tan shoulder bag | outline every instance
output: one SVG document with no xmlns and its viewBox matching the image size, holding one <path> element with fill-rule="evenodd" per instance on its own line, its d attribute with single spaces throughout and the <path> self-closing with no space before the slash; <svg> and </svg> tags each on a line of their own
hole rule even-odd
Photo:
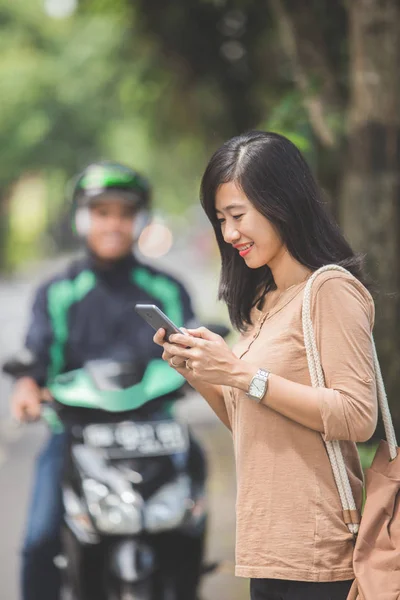
<svg viewBox="0 0 400 600">
<path fill-rule="evenodd" d="M 374 341 L 372 337 L 378 399 L 385 429 L 386 441 L 381 441 L 371 466 L 366 472 L 366 501 L 361 521 L 356 507 L 339 442 L 325 442 L 343 509 L 344 520 L 355 539 L 353 562 L 355 580 L 347 600 L 398 600 L 400 596 L 400 461 L 396 438 Z M 325 387 L 325 383 L 311 318 L 311 289 L 314 281 L 320 273 L 331 270 L 350 273 L 339 265 L 327 265 L 317 270 L 308 280 L 304 294 L 302 315 L 304 338 L 312 385 L 314 387 Z"/>
</svg>

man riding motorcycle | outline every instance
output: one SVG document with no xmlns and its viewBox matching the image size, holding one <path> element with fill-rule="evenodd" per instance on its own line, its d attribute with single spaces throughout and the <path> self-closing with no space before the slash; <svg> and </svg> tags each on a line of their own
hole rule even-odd
<svg viewBox="0 0 400 600">
<path fill-rule="evenodd" d="M 86 256 L 69 264 L 66 269 L 41 285 L 37 291 L 25 345 L 35 355 L 36 363 L 31 376 L 18 379 L 12 395 L 12 410 L 14 417 L 21 421 L 37 419 L 41 413 L 41 403 L 46 382 L 61 373 L 82 367 L 89 360 L 112 357 L 123 360 L 139 357 L 143 363 L 161 356 L 160 349 L 152 342 L 153 331 L 133 310 L 135 303 L 150 303 L 158 305 L 175 323 L 183 325 L 194 319 L 189 295 L 182 285 L 171 276 L 139 262 L 132 253 L 132 248 L 148 221 L 151 197 L 150 184 L 137 172 L 120 164 L 104 162 L 89 165 L 75 180 L 72 192 L 74 222 L 77 233 L 86 240 Z M 52 434 L 38 458 L 22 556 L 22 600 L 55 600 L 60 596 L 61 577 L 53 560 L 61 551 L 60 533 L 63 516 L 61 482 L 66 434 L 59 431 Z M 195 463 L 200 480 L 205 478 L 205 462 L 201 449 L 192 438 L 192 449 L 190 459 Z M 199 538 L 188 543 L 197 544 L 196 553 L 202 552 L 204 540 Z"/>
</svg>

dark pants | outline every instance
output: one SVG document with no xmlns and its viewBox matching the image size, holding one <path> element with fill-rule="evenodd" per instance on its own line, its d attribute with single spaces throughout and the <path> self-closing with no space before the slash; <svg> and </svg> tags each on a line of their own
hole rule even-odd
<svg viewBox="0 0 400 600">
<path fill-rule="evenodd" d="M 250 586 L 251 600 L 346 600 L 348 594 L 351 587 L 352 581 L 345 581 L 324 583 L 291 581 L 271 579 L 251 579 Z"/>
<path fill-rule="evenodd" d="M 53 561 L 55 556 L 61 552 L 60 533 L 63 515 L 63 507 L 61 493 L 61 482 L 66 440 L 66 434 L 59 434 L 51 436 L 37 460 L 34 482 L 22 555 L 22 600 L 58 600 L 60 593 L 60 573 Z"/>
</svg>

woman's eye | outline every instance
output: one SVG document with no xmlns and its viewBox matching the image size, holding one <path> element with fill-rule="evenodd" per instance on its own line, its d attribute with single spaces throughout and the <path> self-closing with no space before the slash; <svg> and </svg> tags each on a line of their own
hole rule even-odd
<svg viewBox="0 0 400 600">
<path fill-rule="evenodd" d="M 217 223 L 218 222 L 220 226 L 225 222 L 225 219 L 217 219 Z"/>
<path fill-rule="evenodd" d="M 238 220 L 244 215 L 242 214 L 238 215 L 232 215 L 235 220 Z"/>
</svg>

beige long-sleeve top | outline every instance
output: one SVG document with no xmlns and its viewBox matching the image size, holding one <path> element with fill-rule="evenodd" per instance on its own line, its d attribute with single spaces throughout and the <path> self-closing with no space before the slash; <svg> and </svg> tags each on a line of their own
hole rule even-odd
<svg viewBox="0 0 400 600">
<path fill-rule="evenodd" d="M 243 577 L 270 578 L 305 581 L 339 581 L 353 578 L 352 560 L 353 542 L 342 515 L 342 508 L 324 443 L 321 434 L 297 423 L 262 404 L 257 404 L 239 389 L 225 387 L 224 396 L 233 435 L 237 472 L 236 574 Z M 340 439 L 357 505 L 360 510 L 362 497 L 362 473 L 355 442 L 369 439 L 375 430 L 377 417 L 377 402 L 371 336 L 374 318 L 373 300 L 362 284 L 352 276 L 338 272 L 324 272 L 313 284 L 311 310 L 316 339 L 327 387 L 320 390 L 319 401 L 326 440 Z M 302 384 L 311 385 L 303 336 L 301 313 L 305 282 L 287 291 L 268 315 L 261 326 L 263 314 L 254 308 L 254 326 L 243 335 L 233 350 L 237 356 L 272 373 Z"/>
</svg>

